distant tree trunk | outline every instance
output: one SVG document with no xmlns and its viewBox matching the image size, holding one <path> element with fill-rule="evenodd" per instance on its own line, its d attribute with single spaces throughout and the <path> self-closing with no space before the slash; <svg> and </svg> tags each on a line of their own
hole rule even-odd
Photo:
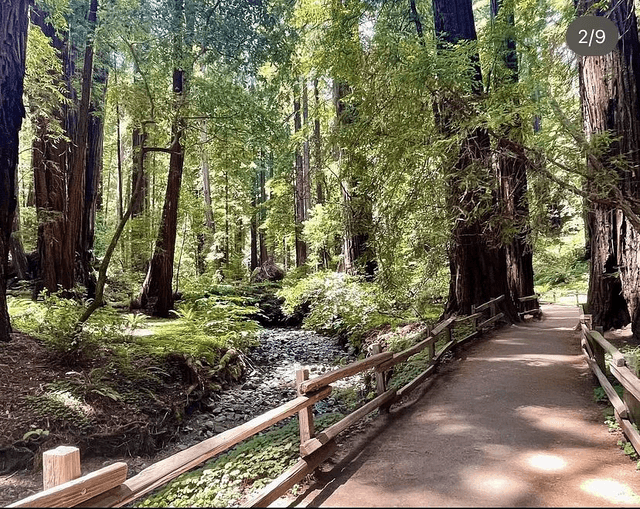
<svg viewBox="0 0 640 509">
<path fill-rule="evenodd" d="M 322 146 L 321 131 L 319 107 L 320 107 L 318 84 L 318 80 L 317 77 L 314 81 L 314 96 L 316 112 L 314 123 L 314 141 L 315 163 L 314 173 L 316 184 L 316 202 L 322 205 L 325 201 L 323 186 L 324 182 L 323 173 L 323 165 Z"/>
<path fill-rule="evenodd" d="M 10 245 L 11 266 L 16 275 L 19 280 L 24 280 L 29 279 L 28 270 L 28 262 L 20 236 L 19 204 L 17 203 L 13 223 L 13 228 L 11 236 Z"/>
<path fill-rule="evenodd" d="M 95 89 L 89 109 L 87 151 L 86 162 L 85 191 L 82 227 L 79 250 L 81 255 L 84 277 L 84 282 L 89 297 L 94 299 L 96 280 L 92 266 L 95 257 L 94 251 L 96 212 L 98 207 L 99 189 L 102 174 L 103 160 L 104 124 L 103 118 L 108 74 L 107 68 L 101 65 L 95 74 L 93 81 Z"/>
<path fill-rule="evenodd" d="M 87 19 L 89 23 L 89 32 L 85 49 L 83 65 L 81 96 L 76 118 L 77 122 L 75 130 L 74 145 L 71 153 L 70 170 L 69 174 L 67 216 L 68 226 L 67 235 L 65 239 L 65 254 L 75 260 L 74 280 L 79 280 L 86 284 L 90 277 L 90 267 L 87 261 L 88 256 L 84 251 L 86 246 L 83 237 L 83 229 L 85 217 L 87 180 L 87 161 L 89 138 L 89 114 L 91 103 L 91 96 L 93 81 L 93 69 L 94 51 L 93 40 L 97 15 L 98 0 L 91 0 Z M 93 290 L 95 290 L 95 282 L 92 282 Z"/>
<path fill-rule="evenodd" d="M 623 195 L 636 199 L 640 198 L 640 177 L 637 172 L 640 162 L 640 99 L 638 95 L 640 84 L 640 48 L 634 2 L 630 0 L 621 0 L 605 12 L 592 10 L 596 0 L 581 0 L 577 2 L 577 15 L 586 14 L 605 15 L 615 23 L 621 36 L 615 49 L 605 56 L 579 57 L 580 92 L 586 135 L 590 138 L 599 133 L 608 132 L 614 139 L 600 162 L 606 167 L 615 168 L 620 174 L 619 188 Z M 621 212 L 600 204 L 592 204 L 588 219 L 590 238 L 590 283 L 588 300 L 594 323 L 607 329 L 631 322 L 634 336 L 640 337 L 640 260 L 638 254 L 640 247 L 640 234 Z M 588 158 L 588 171 L 596 173 L 597 169 L 593 158 Z M 628 168 L 622 169 L 615 165 L 615 159 L 624 161 Z M 586 184 L 595 192 L 594 185 L 591 181 Z"/>
<path fill-rule="evenodd" d="M 307 245 L 302 239 L 303 222 L 306 218 L 305 201 L 304 156 L 300 151 L 300 147 L 296 146 L 295 153 L 295 179 L 294 196 L 295 218 L 295 237 L 296 259 L 296 266 L 300 266 L 306 263 L 307 255 Z M 299 83 L 297 79 L 294 88 L 294 98 L 293 102 L 294 110 L 294 132 L 297 133 L 302 129 Z"/>
<path fill-rule="evenodd" d="M 266 163 L 263 158 L 261 158 L 262 162 L 259 173 L 259 198 L 261 206 L 259 210 L 259 221 L 260 223 L 264 222 L 266 215 L 264 205 L 266 201 Z M 259 249 L 259 262 L 261 266 L 265 265 L 270 259 L 268 253 L 266 234 L 264 230 L 258 227 Z"/>
<path fill-rule="evenodd" d="M 369 279 L 373 278 L 377 264 L 371 248 L 369 234 L 372 223 L 372 215 L 371 202 L 360 189 L 360 182 L 354 175 L 363 167 L 363 161 L 359 160 L 355 153 L 347 148 L 339 151 L 340 164 L 344 177 L 342 183 L 342 199 L 344 214 L 344 238 L 343 251 L 345 271 L 350 274 L 364 274 Z M 347 83 L 334 82 L 334 100 L 338 127 L 343 128 L 356 121 L 357 111 L 353 105 L 347 106 L 344 99 L 351 91 Z"/>
<path fill-rule="evenodd" d="M 29 2 L 24 0 L 0 3 L 0 341 L 10 341 L 11 327 L 6 298 L 6 279 L 11 232 L 13 228 L 14 214 L 17 204 L 17 171 L 19 147 L 19 133 L 25 113 L 22 96 L 23 92 L 28 21 L 28 10 Z"/>
<path fill-rule="evenodd" d="M 500 245 L 497 233 L 489 227 L 489 213 L 479 216 L 475 209 L 482 198 L 483 190 L 469 190 L 461 186 L 462 176 L 470 171 L 485 172 L 485 179 L 490 180 L 491 155 L 489 135 L 484 128 L 479 127 L 463 140 L 457 159 L 449 177 L 450 189 L 448 200 L 452 210 L 459 209 L 463 211 L 453 227 L 449 258 L 451 276 L 449 294 L 445 315 L 470 313 L 472 305 L 481 303 L 505 293 L 505 298 L 500 307 L 507 317 L 514 321 L 518 319 L 515 306 L 511 298 L 508 285 L 505 248 Z M 433 8 L 436 34 L 439 40 L 438 47 L 445 51 L 443 42 L 455 44 L 462 40 L 477 40 L 471 0 L 433 0 Z M 436 117 L 442 130 L 451 134 L 451 116 L 455 111 L 453 104 L 449 107 L 445 100 L 436 105 Z M 473 92 L 479 94 L 482 90 L 482 79 L 478 54 L 474 53 L 469 62 L 474 71 Z"/>
<path fill-rule="evenodd" d="M 152 257 L 142 290 L 140 302 L 141 306 L 146 308 L 155 316 L 167 317 L 174 304 L 172 285 L 179 197 L 184 163 L 184 152 L 181 143 L 184 130 L 184 120 L 178 115 L 172 127 L 172 144 L 170 148 L 170 162 L 167 186 L 161 221 Z M 184 85 L 184 71 L 180 69 L 174 69 L 173 74 L 174 108 L 178 111 L 182 105 Z"/>
<path fill-rule="evenodd" d="M 136 199 L 133 206 L 132 217 L 137 217 L 144 213 L 147 198 L 148 182 L 144 169 L 142 154 L 146 136 L 144 132 L 138 128 L 134 128 L 132 132 L 132 141 L 133 161 L 131 189 L 133 190 L 138 188 L 138 181 L 141 180 L 141 190 Z"/>
<path fill-rule="evenodd" d="M 530 230 L 528 225 L 529 209 L 526 196 L 527 190 L 527 172 L 528 160 L 521 148 L 522 128 L 520 119 L 515 119 L 513 125 L 501 125 L 501 135 L 496 146 L 497 160 L 498 192 L 502 218 L 507 228 L 514 231 L 511 239 L 505 239 L 507 275 L 510 293 L 515 304 L 518 298 L 534 294 L 533 265 L 533 252 L 528 239 Z M 498 48 L 498 52 L 503 61 L 508 74 L 506 80 L 496 79 L 495 88 L 499 89 L 503 81 L 514 83 L 518 81 L 518 65 L 515 40 L 513 34 L 507 34 Z M 514 18 L 513 5 L 509 4 L 507 10 L 500 15 L 509 27 L 514 30 Z M 490 8 L 492 19 L 497 19 L 504 0 L 491 0 Z"/>
<path fill-rule="evenodd" d="M 259 191 L 258 184 L 258 174 L 256 174 L 254 178 L 252 197 L 251 206 L 252 206 L 252 210 L 250 226 L 250 272 L 257 268 L 259 264 L 258 255 L 258 215 L 259 211 L 257 207 L 257 196 Z"/>
</svg>

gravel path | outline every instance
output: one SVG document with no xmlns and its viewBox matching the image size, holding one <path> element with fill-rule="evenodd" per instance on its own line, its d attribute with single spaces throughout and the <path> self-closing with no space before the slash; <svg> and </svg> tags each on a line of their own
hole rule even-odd
<svg viewBox="0 0 640 509">
<path fill-rule="evenodd" d="M 575 307 L 543 306 L 544 320 L 504 328 L 456 355 L 433 380 L 430 390 L 414 403 L 376 420 L 361 441 L 361 450 L 355 449 L 328 472 L 320 475 L 321 483 L 296 501 L 303 506 L 614 506 L 640 506 L 640 472 L 616 444 L 619 434 L 609 432 L 603 421 L 601 409 L 593 400 L 594 379 L 581 355 L 578 332 L 573 329 L 579 319 Z"/>
</svg>

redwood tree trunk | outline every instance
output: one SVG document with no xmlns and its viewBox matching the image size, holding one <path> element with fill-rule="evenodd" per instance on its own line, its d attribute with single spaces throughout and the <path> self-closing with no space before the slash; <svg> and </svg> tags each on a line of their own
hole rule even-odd
<svg viewBox="0 0 640 509">
<path fill-rule="evenodd" d="M 70 256 L 75 262 L 75 269 L 74 278 L 84 283 L 89 279 L 89 269 L 84 251 L 83 230 L 85 215 L 87 180 L 87 157 L 89 138 L 89 116 L 93 78 L 93 63 L 94 57 L 93 36 L 95 28 L 98 0 L 91 0 L 88 17 L 90 29 L 84 53 L 81 96 L 78 110 L 73 149 L 71 153 L 71 160 L 69 178 L 67 213 L 67 235 L 65 241 L 65 248 L 66 256 Z"/>
<path fill-rule="evenodd" d="M 65 250 L 68 225 L 66 211 L 68 202 L 67 189 L 67 171 L 71 147 L 66 139 L 55 134 L 60 128 L 69 139 L 69 128 L 72 123 L 69 119 L 69 108 L 65 105 L 57 105 L 46 115 L 36 116 L 34 123 L 35 135 L 32 148 L 32 166 L 34 173 L 34 200 L 38 215 L 38 237 L 37 241 L 38 261 L 37 283 L 34 287 L 35 296 L 44 287 L 50 292 L 58 291 L 58 285 L 70 290 L 74 285 L 74 260 L 72 256 L 67 255 Z M 35 7 L 31 11 L 31 22 L 40 27 L 45 36 L 49 37 L 63 62 L 69 61 L 69 51 L 64 41 L 58 37 L 54 28 L 44 20 L 47 14 Z M 72 101 L 72 94 L 68 87 L 70 79 L 63 75 L 54 77 L 59 86 L 64 89 L 68 98 Z M 63 69 L 70 68 L 68 62 Z"/>
<path fill-rule="evenodd" d="M 445 315 L 471 313 L 471 307 L 503 294 L 505 298 L 500 305 L 501 311 L 511 320 L 517 320 L 517 312 L 510 295 L 507 278 L 506 253 L 500 242 L 498 233 L 489 226 L 490 212 L 479 214 L 476 209 L 480 200 L 486 199 L 481 189 L 469 190 L 459 186 L 463 176 L 470 171 L 481 172 L 480 176 L 489 184 L 491 177 L 490 137 L 484 128 L 476 128 L 462 143 L 455 165 L 449 172 L 450 194 L 448 198 L 451 208 L 459 208 L 461 212 L 453 228 L 449 256 L 451 277 L 449 294 Z M 433 0 L 433 5 L 436 33 L 441 51 L 445 51 L 443 42 L 455 44 L 463 40 L 477 40 L 471 0 Z M 452 135 L 451 119 L 456 110 L 454 105 L 448 106 L 446 98 L 437 105 L 436 118 L 443 132 Z M 479 54 L 471 55 L 469 65 L 474 69 L 474 78 L 471 90 L 478 95 L 482 90 L 482 79 L 479 62 Z"/>
<path fill-rule="evenodd" d="M 85 191 L 82 227 L 79 246 L 79 251 L 81 258 L 83 281 L 89 297 L 94 299 L 96 280 L 92 267 L 95 257 L 93 251 L 94 246 L 96 213 L 98 205 L 99 187 L 102 172 L 104 128 L 103 116 L 104 104 L 106 98 L 107 72 L 106 67 L 100 67 L 95 76 L 93 81 L 96 88 L 89 110 L 87 152 L 85 170 Z"/>
<path fill-rule="evenodd" d="M 339 155 L 341 170 L 343 175 L 342 188 L 342 196 L 344 225 L 343 252 L 345 271 L 350 274 L 363 274 L 369 279 L 373 278 L 377 264 L 370 243 L 369 235 L 372 225 L 372 209 L 371 202 L 360 188 L 360 182 L 354 175 L 364 168 L 364 164 L 353 151 L 340 149 Z M 354 106 L 345 104 L 344 99 L 350 92 L 350 87 L 345 83 L 335 82 L 334 87 L 334 98 L 338 127 L 345 127 L 353 123 L 356 119 L 357 112 Z"/>
<path fill-rule="evenodd" d="M 307 245 L 302 239 L 303 222 L 306 218 L 305 202 L 304 155 L 300 151 L 299 147 L 295 148 L 295 184 L 294 195 L 295 217 L 295 237 L 296 259 L 296 266 L 300 266 L 306 263 L 307 255 Z M 296 81 L 294 88 L 294 132 L 298 133 L 302 127 L 300 105 L 299 85 Z"/>
<path fill-rule="evenodd" d="M 184 161 L 184 152 L 181 143 L 184 127 L 184 120 L 178 116 L 172 128 L 173 142 L 171 148 L 168 181 L 160 226 L 149 268 L 143 286 L 140 302 L 142 307 L 146 308 L 155 316 L 167 317 L 174 304 L 172 288 L 173 269 L 175 248 L 179 198 Z M 180 108 L 184 86 L 184 71 L 180 69 L 173 69 L 173 89 L 176 96 L 176 109 Z"/>
<path fill-rule="evenodd" d="M 636 199 L 640 198 L 640 176 L 636 173 L 640 163 L 640 99 L 638 93 L 640 82 L 640 45 L 633 0 L 620 0 L 606 14 L 616 25 L 621 36 L 615 49 L 605 56 L 579 57 L 580 92 L 586 135 L 591 138 L 599 133 L 608 132 L 616 139 L 608 148 L 601 161 L 606 167 L 616 168 L 620 176 L 619 187 L 623 194 Z M 620 326 L 631 321 L 634 336 L 640 336 L 640 261 L 637 255 L 640 245 L 640 235 L 622 213 L 603 205 L 593 204 L 588 219 L 590 238 L 590 277 L 589 302 L 595 325 L 602 325 L 606 329 Z M 596 2 L 592 0 L 579 0 L 577 14 L 583 14 Z M 628 169 L 613 165 L 615 158 L 623 160 Z M 595 173 L 594 161 L 590 158 L 588 162 L 588 170 Z M 596 192 L 591 178 L 588 186 Z M 595 15 L 605 15 L 598 11 Z"/>
<path fill-rule="evenodd" d="M 528 223 L 529 209 L 526 197 L 527 189 L 527 171 L 528 161 L 521 148 L 522 128 L 520 119 L 515 119 L 512 125 L 503 125 L 496 147 L 497 161 L 498 190 L 502 220 L 507 229 L 514 232 L 509 239 L 505 239 L 508 284 L 512 299 L 516 304 L 518 298 L 532 295 L 534 291 L 533 268 L 533 252 L 528 240 L 530 229 Z M 515 40 L 512 34 L 508 34 L 501 42 L 498 52 L 504 63 L 507 73 L 506 79 L 498 79 L 495 88 L 499 88 L 503 82 L 514 83 L 518 81 L 518 65 Z M 513 5 L 509 4 L 508 9 L 501 12 L 504 0 L 491 0 L 491 15 L 495 20 L 499 13 L 509 28 L 513 30 L 514 24 Z"/>
<path fill-rule="evenodd" d="M 6 299 L 6 277 L 8 266 L 8 256 L 10 245 L 10 238 L 17 201 L 16 175 L 18 162 L 19 134 L 25 112 L 22 99 L 25 64 L 29 2 L 25 0 L 16 0 L 11 2 L 0 2 L 0 212 L 0 341 L 9 341 L 11 328 Z"/>
</svg>

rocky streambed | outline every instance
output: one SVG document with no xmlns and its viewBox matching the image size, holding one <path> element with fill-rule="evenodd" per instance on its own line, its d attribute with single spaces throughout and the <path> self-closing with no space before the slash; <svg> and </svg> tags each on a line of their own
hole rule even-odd
<svg viewBox="0 0 640 509">
<path fill-rule="evenodd" d="M 296 397 L 295 380 L 295 369 L 301 366 L 309 369 L 311 377 L 317 376 L 342 364 L 350 363 L 356 360 L 354 348 L 349 345 L 342 347 L 336 340 L 319 335 L 313 332 L 299 329 L 271 328 L 262 331 L 260 337 L 260 345 L 252 349 L 247 356 L 247 374 L 243 383 L 215 395 L 206 403 L 210 410 L 194 416 L 181 428 L 178 448 L 183 449 L 193 445 L 204 438 L 208 438 L 247 421 Z M 315 404 L 314 413 L 319 414 L 344 410 L 344 403 L 333 396 Z M 351 388 L 361 392 L 365 390 L 362 373 L 336 382 L 332 386 L 339 389 Z"/>
</svg>

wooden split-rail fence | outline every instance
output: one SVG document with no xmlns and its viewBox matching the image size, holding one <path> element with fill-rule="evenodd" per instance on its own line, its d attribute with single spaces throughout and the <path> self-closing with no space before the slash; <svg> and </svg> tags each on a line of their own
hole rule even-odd
<svg viewBox="0 0 640 509">
<path fill-rule="evenodd" d="M 445 353 L 474 338 L 503 318 L 504 314 L 498 311 L 498 304 L 504 299 L 502 295 L 472 309 L 471 315 L 446 319 L 422 334 L 424 338 L 419 343 L 399 353 L 381 352 L 379 343 L 372 346 L 371 356 L 311 379 L 306 368 L 295 371 L 298 397 L 242 424 L 201 442 L 154 464 L 127 480 L 127 463 L 116 463 L 81 477 L 79 452 L 77 448 L 62 446 L 43 454 L 43 491 L 13 503 L 7 507 L 119 507 L 135 500 L 248 438 L 288 417 L 298 414 L 300 433 L 300 460 L 268 485 L 253 498 L 245 503 L 244 507 L 266 506 L 277 499 L 329 457 L 336 449 L 335 439 L 337 435 L 376 409 L 386 412 L 393 402 L 397 401 L 417 387 L 432 374 Z M 332 390 L 332 383 L 372 368 L 375 373 L 377 396 L 372 400 L 320 433 L 315 433 L 312 408 L 315 403 L 329 396 Z M 428 348 L 429 367 L 399 390 L 387 388 L 385 372 L 406 360 Z M 456 324 L 469 323 L 471 325 L 459 328 L 470 333 L 458 340 L 455 333 Z M 436 352 L 436 342 L 445 343 Z"/>
<path fill-rule="evenodd" d="M 628 362 L 624 355 L 603 337 L 602 327 L 593 327 L 592 316 L 585 312 L 586 305 L 581 305 L 580 326 L 582 331 L 581 348 L 589 366 L 605 392 L 614 409 L 614 415 L 622 430 L 637 452 L 640 452 L 640 434 L 633 424 L 640 427 L 640 380 L 637 375 L 637 367 L 635 362 Z M 606 374 L 611 374 L 623 386 L 623 395 L 621 399 Z M 606 356 L 610 356 L 610 361 L 606 363 Z"/>
</svg>

